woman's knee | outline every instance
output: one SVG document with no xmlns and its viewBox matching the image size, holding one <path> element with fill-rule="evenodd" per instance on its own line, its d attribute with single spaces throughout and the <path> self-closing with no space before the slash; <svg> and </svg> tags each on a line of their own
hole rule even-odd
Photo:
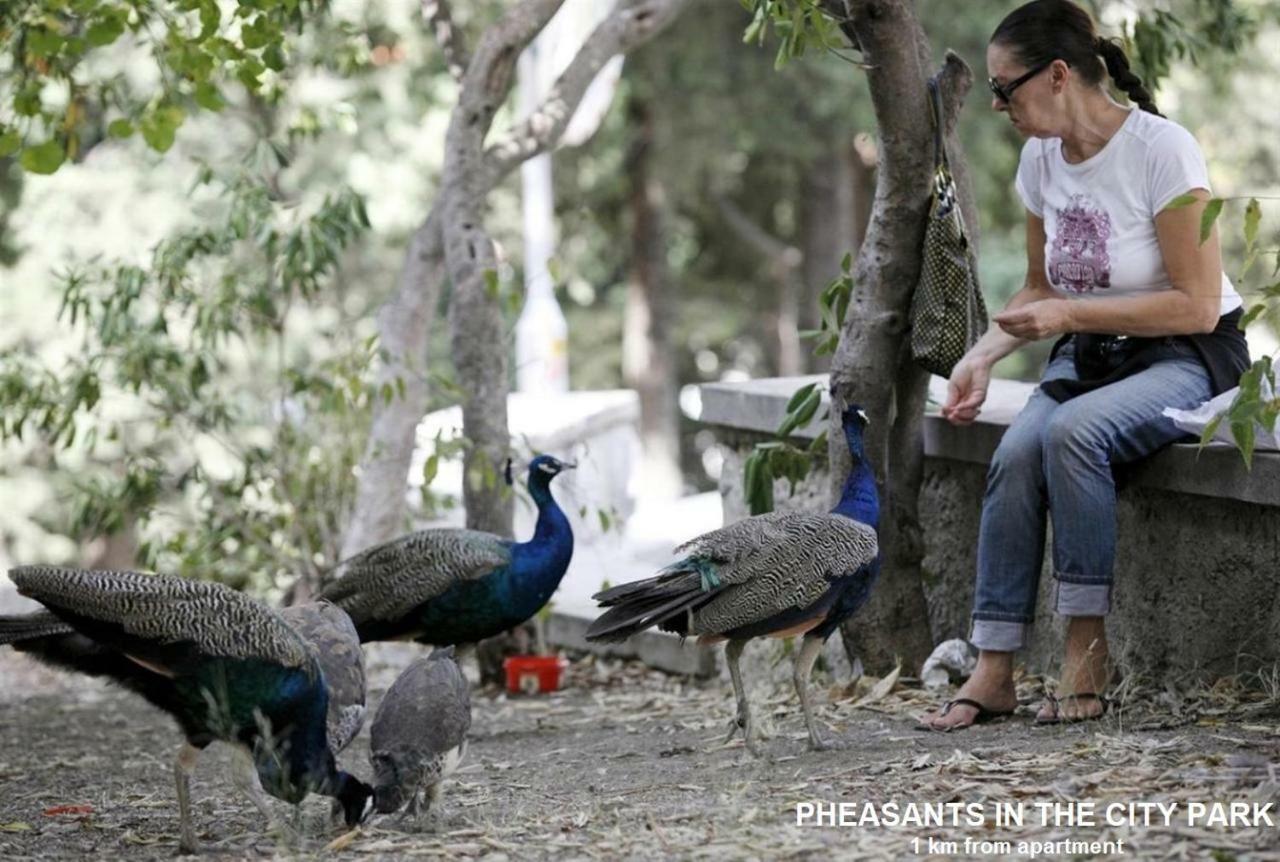
<svg viewBox="0 0 1280 862">
<path fill-rule="evenodd" d="M 1043 457 L 1046 469 L 1051 461 L 1094 461 L 1106 455 L 1111 447 L 1105 429 L 1101 424 L 1070 410 L 1059 410 L 1051 417 L 1044 430 L 1043 441 Z"/>
<path fill-rule="evenodd" d="M 1007 476 L 1039 476 L 1042 465 L 1042 438 L 1037 429 L 1029 428 L 1019 429 L 1015 427 L 1010 429 L 1001 439 L 992 458 L 988 474 L 988 482 L 996 481 Z"/>
</svg>

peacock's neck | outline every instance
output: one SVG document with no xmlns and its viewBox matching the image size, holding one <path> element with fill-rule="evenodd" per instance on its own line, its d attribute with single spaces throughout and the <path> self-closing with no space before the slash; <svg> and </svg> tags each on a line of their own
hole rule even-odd
<svg viewBox="0 0 1280 862">
<path fill-rule="evenodd" d="M 573 533 L 567 517 L 552 497 L 545 482 L 531 483 L 530 489 L 539 513 L 533 537 L 528 541 L 514 546 L 508 577 L 516 615 L 524 618 L 543 606 L 558 586 L 566 571 L 573 552 Z"/>
<path fill-rule="evenodd" d="M 866 524 L 878 529 L 880 513 L 879 499 L 874 473 L 865 455 L 860 435 L 846 434 L 853 463 L 843 489 L 841 498 L 834 512 Z"/>
<path fill-rule="evenodd" d="M 538 516 L 533 537 L 525 544 L 540 548 L 556 546 L 566 541 L 572 543 L 572 532 L 567 518 L 551 494 L 548 483 L 544 481 L 537 481 L 531 485 L 530 491 L 538 510 Z"/>
</svg>

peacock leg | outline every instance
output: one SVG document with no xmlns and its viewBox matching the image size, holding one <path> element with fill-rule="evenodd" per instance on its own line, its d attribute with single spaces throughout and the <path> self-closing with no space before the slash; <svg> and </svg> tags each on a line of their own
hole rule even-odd
<svg viewBox="0 0 1280 862">
<path fill-rule="evenodd" d="M 426 792 L 426 807 L 427 815 L 432 819 L 433 831 L 444 824 L 444 813 L 442 805 L 442 799 L 443 779 L 431 785 Z"/>
<path fill-rule="evenodd" d="M 233 751 L 232 772 L 233 782 L 241 792 L 247 796 L 267 823 L 269 831 L 287 841 L 296 839 L 297 835 L 288 825 L 278 819 L 272 810 L 263 789 L 251 754 L 247 748 L 236 744 Z"/>
<path fill-rule="evenodd" d="M 180 831 L 179 854 L 196 854 L 198 850 L 191 814 L 190 793 L 190 776 L 194 772 L 201 750 L 184 741 L 175 758 L 175 775 L 180 817 Z"/>
<path fill-rule="evenodd" d="M 809 681 L 812 668 L 823 646 L 823 640 L 816 637 L 805 637 L 801 649 L 795 658 L 793 679 L 796 691 L 800 700 L 810 740 L 810 749 L 818 751 L 824 751 L 839 747 L 839 744 L 822 733 L 814 717 L 809 697 Z"/>
<path fill-rule="evenodd" d="M 401 810 L 398 822 L 401 827 L 414 831 L 418 830 L 420 810 L 419 799 L 419 787 L 415 786 L 409 793 L 408 799 Z"/>
<path fill-rule="evenodd" d="M 753 756 L 759 757 L 760 753 L 755 744 L 754 731 L 747 694 L 742 681 L 739 665 L 739 660 L 747 642 L 746 640 L 730 640 L 726 646 L 725 653 L 737 701 L 737 715 L 726 741 L 730 740 L 740 727 L 746 747 Z"/>
</svg>

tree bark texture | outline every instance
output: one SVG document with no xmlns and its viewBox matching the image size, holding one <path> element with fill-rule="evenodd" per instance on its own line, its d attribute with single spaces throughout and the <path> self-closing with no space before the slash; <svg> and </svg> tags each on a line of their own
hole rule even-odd
<svg viewBox="0 0 1280 862">
<path fill-rule="evenodd" d="M 659 498 L 675 498 L 682 492 L 677 385 L 671 333 L 673 310 L 663 225 L 665 198 L 662 182 L 653 173 L 655 140 L 652 106 L 642 98 L 632 96 L 628 108 L 631 144 L 626 161 L 631 227 L 631 254 L 624 321 L 623 372 L 626 385 L 637 390 L 640 400 L 640 431 L 643 455 L 642 482 L 644 495 Z"/>
<path fill-rule="evenodd" d="M 910 0 L 844 0 L 848 10 L 845 32 L 861 47 L 878 126 L 878 164 L 874 202 L 866 236 L 854 267 L 854 294 L 832 365 L 833 407 L 829 449 L 834 496 L 851 464 L 838 424 L 842 407 L 858 403 L 870 417 L 865 446 L 877 476 L 883 508 L 879 535 L 883 570 L 869 604 L 842 627 L 848 652 L 873 673 L 884 673 L 900 661 L 913 673 L 933 648 L 919 566 L 923 555 L 917 506 L 923 463 L 922 420 L 929 375 L 911 361 L 908 334 L 910 300 L 920 273 L 921 249 L 930 196 L 932 168 L 932 124 L 926 82 L 931 72 L 929 47 Z M 973 241 L 976 224 L 963 158 L 954 133 L 955 118 L 972 82 L 972 73 L 960 58 L 949 51 L 942 72 L 943 114 L 950 162 L 961 190 L 962 209 Z"/>
<path fill-rule="evenodd" d="M 382 391 L 382 384 L 401 382 L 405 394 L 387 403 L 377 398 L 357 484 L 356 501 L 342 545 L 342 558 L 392 537 L 404 528 L 408 471 L 414 447 L 414 432 L 428 405 L 426 347 L 446 274 L 444 243 L 444 188 L 452 182 L 447 173 L 429 214 L 410 240 L 396 288 L 377 314 L 382 358 L 374 391 Z M 537 110 L 482 154 L 479 181 L 462 184 L 482 200 L 471 207 L 478 212 L 487 193 L 524 160 L 554 147 L 594 76 L 610 57 L 637 47 L 669 24 L 690 0 L 629 0 L 596 28 Z M 507 12 L 489 31 L 496 42 L 513 30 L 525 31 L 529 15 L 549 18 L 559 1 L 528 0 Z M 459 33 L 450 32 L 450 62 L 466 62 L 467 70 L 495 59 L 490 54 L 483 60 L 468 55 Z M 465 84 L 453 119 L 464 123 L 467 113 L 481 97 Z M 438 30 L 448 15 L 447 5 L 437 2 L 425 8 L 429 23 Z M 484 83 L 489 76 L 478 72 L 470 80 Z M 464 159 L 460 164 L 474 168 L 474 160 Z"/>
</svg>

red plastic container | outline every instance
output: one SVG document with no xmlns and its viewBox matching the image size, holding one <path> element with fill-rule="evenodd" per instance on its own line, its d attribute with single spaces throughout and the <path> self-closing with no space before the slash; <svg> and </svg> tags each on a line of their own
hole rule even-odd
<svg viewBox="0 0 1280 862">
<path fill-rule="evenodd" d="M 560 686 L 562 674 L 568 663 L 565 659 L 555 656 L 516 655 L 506 658 L 503 664 L 506 675 L 507 689 L 512 693 L 536 694 L 557 691 Z"/>
</svg>

